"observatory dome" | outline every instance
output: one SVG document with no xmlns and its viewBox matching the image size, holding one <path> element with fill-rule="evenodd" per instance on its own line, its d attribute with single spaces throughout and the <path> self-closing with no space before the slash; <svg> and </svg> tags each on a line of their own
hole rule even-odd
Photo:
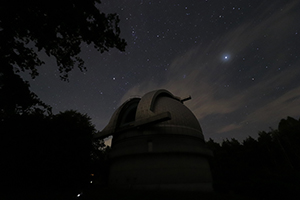
<svg viewBox="0 0 300 200">
<path fill-rule="evenodd" d="M 135 127 L 136 128 L 144 125 L 151 124 L 154 126 L 164 128 L 173 128 L 172 134 L 174 131 L 179 134 L 181 129 L 183 128 L 191 130 L 182 132 L 180 134 L 191 134 L 202 139 L 204 139 L 200 125 L 197 119 L 191 111 L 183 104 L 183 100 L 177 97 L 176 97 L 166 90 L 161 89 L 150 92 L 146 94 L 140 98 L 134 98 L 130 99 L 124 103 L 116 110 L 108 124 L 96 137 L 104 138 L 119 132 Z M 175 130 L 177 126 L 177 130 Z M 154 123 L 159 122 L 161 123 Z"/>
<path fill-rule="evenodd" d="M 139 98 L 134 98 L 130 99 L 124 103 L 116 110 L 108 124 L 96 137 L 103 138 L 113 135 L 110 157 L 111 163 L 109 177 L 109 183 L 111 186 L 136 188 L 143 189 L 172 189 L 191 190 L 212 191 L 212 180 L 209 166 L 207 158 L 212 156 L 212 152 L 205 147 L 203 134 L 199 123 L 197 119 L 194 115 L 183 103 L 186 99 L 182 99 L 173 95 L 169 91 L 161 89 L 150 92 Z"/>
</svg>

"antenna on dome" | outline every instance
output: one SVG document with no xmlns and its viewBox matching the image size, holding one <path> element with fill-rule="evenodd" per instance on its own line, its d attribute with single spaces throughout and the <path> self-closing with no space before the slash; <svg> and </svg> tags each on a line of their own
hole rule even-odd
<svg viewBox="0 0 300 200">
<path fill-rule="evenodd" d="M 182 102 L 187 101 L 191 99 L 191 95 L 188 95 L 190 96 L 180 99 L 180 102 L 184 103 Z"/>
</svg>

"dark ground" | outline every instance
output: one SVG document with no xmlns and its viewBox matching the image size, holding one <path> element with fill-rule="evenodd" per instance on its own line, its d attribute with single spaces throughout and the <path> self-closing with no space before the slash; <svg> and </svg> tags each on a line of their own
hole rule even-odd
<svg viewBox="0 0 300 200">
<path fill-rule="evenodd" d="M 117 190 L 106 188 L 99 189 L 95 187 L 80 191 L 59 189 L 42 189 L 31 188 L 15 191 L 6 191 L 0 195 L 0 199 L 7 200 L 27 199 L 34 200 L 70 200 L 74 199 L 95 200 L 154 200 L 161 199 L 165 200 L 169 199 L 176 200 L 223 200 L 244 200 L 251 200 L 251 198 L 238 195 L 230 192 L 226 193 L 208 193 L 194 192 L 172 191 L 144 191 L 122 190 Z M 81 193 L 79 197 L 76 196 Z"/>
</svg>

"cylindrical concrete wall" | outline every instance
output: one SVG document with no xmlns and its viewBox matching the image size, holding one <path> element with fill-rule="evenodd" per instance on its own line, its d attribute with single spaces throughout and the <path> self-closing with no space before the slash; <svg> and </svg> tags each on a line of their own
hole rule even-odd
<svg viewBox="0 0 300 200">
<path fill-rule="evenodd" d="M 164 133 L 136 130 L 137 131 L 126 132 L 121 134 L 113 139 L 113 146 L 111 156 L 112 161 L 110 170 L 109 181 L 111 186 L 127 188 L 152 189 L 166 189 L 212 191 L 212 181 L 210 169 L 207 157 L 211 156 L 211 152 L 204 147 L 203 140 L 197 137 L 186 135 Z"/>
<path fill-rule="evenodd" d="M 110 169 L 109 185 L 123 188 L 144 189 L 165 189 L 211 191 L 212 191 L 212 183 L 209 165 L 207 159 L 201 156 L 197 155 L 178 153 L 177 154 L 171 153 L 166 153 L 162 154 L 143 154 L 132 156 L 127 156 L 114 159 Z"/>
</svg>

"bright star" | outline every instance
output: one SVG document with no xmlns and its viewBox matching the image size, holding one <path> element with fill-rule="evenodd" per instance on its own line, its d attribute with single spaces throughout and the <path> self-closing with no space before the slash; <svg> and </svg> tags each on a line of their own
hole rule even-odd
<svg viewBox="0 0 300 200">
<path fill-rule="evenodd" d="M 226 54 L 223 54 L 222 57 L 223 62 L 224 61 L 228 61 L 230 59 L 230 55 Z"/>
</svg>

